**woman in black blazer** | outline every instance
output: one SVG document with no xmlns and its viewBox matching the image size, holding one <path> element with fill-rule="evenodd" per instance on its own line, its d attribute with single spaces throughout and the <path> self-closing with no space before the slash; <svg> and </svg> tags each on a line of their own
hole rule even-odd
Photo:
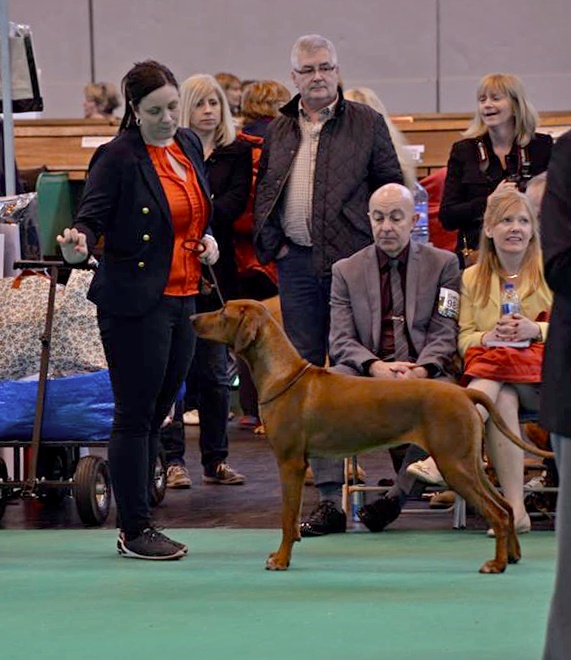
<svg viewBox="0 0 571 660">
<path fill-rule="evenodd" d="M 104 235 L 104 253 L 87 297 L 97 305 L 100 331 L 107 358 L 115 402 L 115 412 L 108 453 L 111 476 L 118 509 L 120 532 L 116 548 L 122 556 L 146 559 L 176 559 L 184 555 L 188 548 L 153 529 L 150 517 L 149 493 L 158 447 L 159 428 L 169 410 L 192 360 L 196 340 L 188 318 L 194 311 L 200 276 L 200 263 L 214 263 L 219 255 L 217 245 L 208 228 L 211 206 L 200 142 L 191 131 L 178 129 L 180 99 L 177 82 L 168 68 L 151 60 L 136 64 L 122 79 L 126 108 L 118 136 L 93 154 L 86 186 L 74 223 L 57 238 L 68 263 L 84 263 L 99 237 Z M 204 250 L 199 256 L 189 248 L 200 244 Z"/>
<path fill-rule="evenodd" d="M 516 76 L 509 74 L 489 74 L 481 80 L 477 93 L 478 107 L 472 123 L 464 134 L 465 138 L 453 145 L 448 163 L 444 192 L 440 210 L 440 219 L 445 229 L 458 231 L 457 251 L 462 261 L 469 261 L 470 251 L 478 248 L 481 226 L 487 198 L 494 190 L 505 188 L 524 190 L 529 179 L 547 169 L 552 146 L 552 138 L 548 135 L 535 132 L 538 121 L 537 113 L 527 98 L 522 83 Z"/>
<path fill-rule="evenodd" d="M 181 86 L 181 125 L 189 127 L 198 135 L 203 148 L 213 207 L 211 226 L 220 250 L 220 258 L 214 267 L 215 276 L 224 300 L 237 297 L 237 270 L 234 256 L 233 224 L 246 208 L 250 192 L 252 173 L 252 158 L 250 145 L 236 140 L 235 129 L 227 99 L 221 87 L 211 75 L 197 74 L 184 81 Z M 227 432 L 230 387 L 228 349 L 223 345 L 198 338 L 194 359 L 187 378 L 187 403 L 190 409 L 198 409 L 200 431 L 199 442 L 203 472 L 202 481 L 207 484 L 238 485 L 245 482 L 245 476 L 233 469 L 226 461 L 228 454 L 228 439 Z M 162 438 L 167 460 L 167 486 L 173 488 L 189 488 L 191 481 L 184 460 L 184 432 L 163 432 Z M 197 311 L 208 311 L 219 308 L 221 303 L 216 291 L 197 297 Z M 182 410 L 175 410 L 175 423 L 182 415 Z M 210 280 L 210 274 L 206 272 L 205 277 Z"/>
</svg>

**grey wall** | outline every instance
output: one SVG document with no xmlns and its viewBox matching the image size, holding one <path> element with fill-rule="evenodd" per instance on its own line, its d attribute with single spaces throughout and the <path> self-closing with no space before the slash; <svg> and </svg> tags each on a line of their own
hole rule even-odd
<svg viewBox="0 0 571 660">
<path fill-rule="evenodd" d="M 538 110 L 571 110 L 571 2 L 567 0 L 544 0 L 541 4 L 526 0 L 288 0 L 84 0 L 8 0 L 10 20 L 31 25 L 45 106 L 44 117 L 82 117 L 82 88 L 91 78 L 92 64 L 96 79 L 118 82 L 134 61 L 152 57 L 170 66 L 179 80 L 197 72 L 232 71 L 242 78 L 275 78 L 289 85 L 289 52 L 297 36 L 315 31 L 329 37 L 336 45 L 345 86 L 367 85 L 380 95 L 391 113 L 450 111 L 473 111 L 475 104 L 475 89 L 480 76 L 492 71 L 512 72 L 521 76 Z M 92 6 L 93 32 L 89 29 Z M 91 58 L 91 33 L 93 37 L 93 62 Z"/>
</svg>

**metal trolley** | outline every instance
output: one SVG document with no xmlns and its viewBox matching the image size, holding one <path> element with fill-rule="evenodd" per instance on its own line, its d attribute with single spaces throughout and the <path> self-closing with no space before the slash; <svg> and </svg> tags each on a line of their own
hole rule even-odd
<svg viewBox="0 0 571 660">
<path fill-rule="evenodd" d="M 14 268 L 48 271 L 50 283 L 44 331 L 40 338 L 41 346 L 40 370 L 33 428 L 31 440 L 19 438 L 0 440 L 0 447 L 14 448 L 14 479 L 9 478 L 7 463 L 0 457 L 0 520 L 4 515 L 8 501 L 19 498 L 33 498 L 50 505 L 61 504 L 68 494 L 72 493 L 81 522 L 91 527 L 102 525 L 108 517 L 111 505 L 112 494 L 110 475 L 107 461 L 99 455 L 81 455 L 80 449 L 84 447 L 107 447 L 107 440 L 94 441 L 52 440 L 43 443 L 41 434 L 50 355 L 50 348 L 55 307 L 55 301 L 59 270 L 70 266 L 58 261 L 19 261 L 14 264 Z M 155 506 L 163 500 L 166 492 L 166 468 L 163 456 L 158 456 L 151 491 L 151 501 Z M 24 451 L 26 449 L 25 474 L 20 480 Z"/>
</svg>

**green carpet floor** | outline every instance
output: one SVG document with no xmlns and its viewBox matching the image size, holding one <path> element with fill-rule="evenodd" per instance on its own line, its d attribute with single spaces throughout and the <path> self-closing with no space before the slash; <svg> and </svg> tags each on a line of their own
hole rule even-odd
<svg viewBox="0 0 571 660">
<path fill-rule="evenodd" d="M 178 529 L 173 536 L 190 545 L 190 555 L 179 562 L 156 563 L 122 559 L 113 553 L 115 534 L 110 530 L 0 531 L 0 583 L 1 587 L 0 656 L 3 660 L 38 659 L 157 660 L 218 660 L 371 659 L 536 660 L 540 658 L 553 579 L 555 542 L 553 532 L 536 532 L 522 537 L 523 560 L 499 576 L 480 575 L 476 569 L 492 555 L 493 543 L 481 532 L 411 532 L 395 530 L 379 535 L 359 533 L 306 540 L 296 545 L 291 570 L 276 574 L 263 570 L 266 554 L 278 546 L 278 530 Z"/>
</svg>

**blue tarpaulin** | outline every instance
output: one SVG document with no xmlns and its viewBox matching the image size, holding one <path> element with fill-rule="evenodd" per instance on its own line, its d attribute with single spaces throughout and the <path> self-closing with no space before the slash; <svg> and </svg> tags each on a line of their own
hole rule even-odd
<svg viewBox="0 0 571 660">
<path fill-rule="evenodd" d="M 112 392 L 108 370 L 48 380 L 46 384 L 46 394 L 41 437 L 42 441 L 99 441 L 108 439 L 110 434 L 114 408 Z M 36 407 L 38 381 L 0 381 L 0 440 L 31 440 Z"/>
</svg>

